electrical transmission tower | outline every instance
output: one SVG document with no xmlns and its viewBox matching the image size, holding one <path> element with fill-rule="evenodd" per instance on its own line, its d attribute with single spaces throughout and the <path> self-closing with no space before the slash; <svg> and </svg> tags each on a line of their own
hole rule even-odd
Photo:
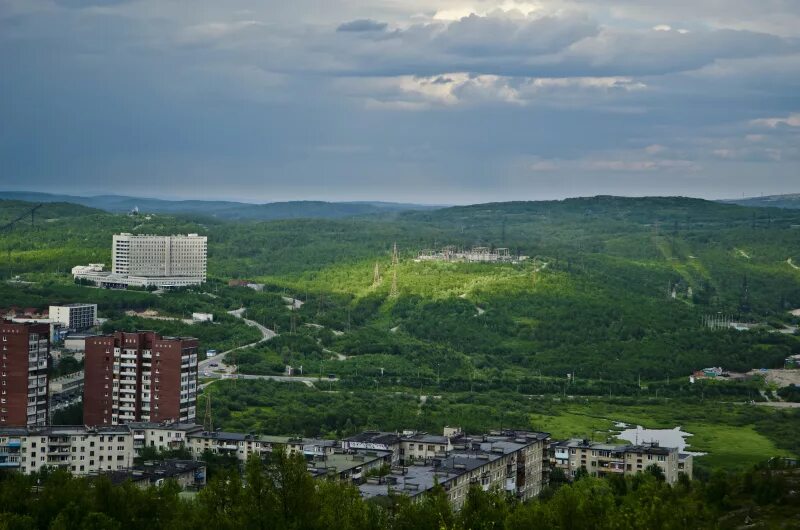
<svg viewBox="0 0 800 530">
<path fill-rule="evenodd" d="M 392 261 L 392 282 L 390 292 L 390 297 L 394 297 L 398 296 L 397 277 L 397 271 L 399 259 L 398 258 L 397 243 L 396 245 L 396 241 L 393 246 Z"/>
<path fill-rule="evenodd" d="M 39 203 L 38 205 L 26 211 L 19 216 L 15 219 L 0 228 L 0 231 L 4 231 L 6 230 L 11 231 L 16 224 L 24 220 L 30 215 L 31 223 L 31 227 L 34 227 L 35 215 L 36 211 L 44 205 Z"/>
<path fill-rule="evenodd" d="M 380 269 L 379 264 L 377 261 L 375 264 L 373 276 L 373 287 L 375 287 L 380 284 L 381 280 Z"/>
</svg>

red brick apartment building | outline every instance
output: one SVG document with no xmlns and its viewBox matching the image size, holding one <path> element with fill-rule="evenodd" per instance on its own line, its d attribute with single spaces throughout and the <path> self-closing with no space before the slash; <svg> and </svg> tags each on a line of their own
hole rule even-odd
<svg viewBox="0 0 800 530">
<path fill-rule="evenodd" d="M 29 427 L 46 426 L 48 419 L 48 379 L 47 375 L 50 347 L 49 324 L 17 323 L 2 320 L 0 324 L 0 427 Z"/>
<path fill-rule="evenodd" d="M 116 332 L 112 335 L 90 337 L 86 339 L 84 395 L 84 424 L 91 426 L 116 425 L 135 421 L 156 422 L 167 421 L 194 422 L 196 415 L 196 402 L 198 367 L 197 362 L 198 339 L 181 337 L 162 337 L 153 331 L 141 331 L 136 333 Z"/>
</svg>

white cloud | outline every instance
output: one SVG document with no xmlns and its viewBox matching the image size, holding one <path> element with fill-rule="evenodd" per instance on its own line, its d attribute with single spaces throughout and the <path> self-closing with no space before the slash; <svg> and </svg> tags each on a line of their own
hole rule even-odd
<svg viewBox="0 0 800 530">
<path fill-rule="evenodd" d="M 220 39 L 253 27 L 263 27 L 264 23 L 257 20 L 240 20 L 232 22 L 212 22 L 188 26 L 181 31 L 178 37 L 180 41 L 190 43 L 196 43 Z"/>
<path fill-rule="evenodd" d="M 764 118 L 752 120 L 751 119 L 750 124 L 757 127 L 776 128 L 780 126 L 793 127 L 800 127 L 800 113 L 793 113 L 785 117 Z"/>
</svg>

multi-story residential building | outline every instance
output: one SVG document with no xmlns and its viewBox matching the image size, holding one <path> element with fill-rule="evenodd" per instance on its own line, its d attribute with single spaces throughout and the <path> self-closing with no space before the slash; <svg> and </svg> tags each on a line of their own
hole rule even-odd
<svg viewBox="0 0 800 530">
<path fill-rule="evenodd" d="M 132 466 L 134 454 L 130 432 L 125 426 L 96 428 L 88 428 L 81 426 L 59 426 L 46 428 L 0 428 L 0 467 L 17 470 L 23 473 L 28 474 L 39 471 L 46 467 L 57 468 L 64 468 L 76 475 L 85 475 L 102 471 L 123 469 Z"/>
<path fill-rule="evenodd" d="M 162 337 L 155 332 L 145 331 L 135 333 L 117 332 L 111 335 L 86 338 L 84 397 L 84 424 L 93 426 L 114 425 L 129 422 L 160 422 L 164 421 L 193 422 L 196 414 L 197 372 L 197 340 L 193 338 Z"/>
<path fill-rule="evenodd" d="M 112 258 L 112 271 L 104 271 L 104 264 L 91 264 L 87 266 L 77 266 L 72 269 L 73 276 L 77 279 L 87 280 L 106 287 L 123 287 L 131 285 L 145 287 L 151 286 L 165 288 L 195 285 L 205 282 L 207 267 L 207 237 L 196 234 L 164 236 L 123 234 L 113 235 Z"/>
<path fill-rule="evenodd" d="M 692 454 L 680 453 L 678 449 L 673 447 L 663 447 L 656 443 L 650 443 L 630 445 L 619 445 L 595 442 L 579 439 L 572 439 L 551 444 L 550 451 L 550 463 L 552 469 L 562 469 L 568 478 L 572 479 L 581 468 L 593 476 L 604 476 L 614 474 L 630 475 L 645 471 L 650 465 L 656 465 L 661 469 L 667 482 L 672 484 L 677 481 L 680 473 L 685 473 L 691 479 L 692 467 Z"/>
<path fill-rule="evenodd" d="M 21 427 L 32 426 L 45 426 L 48 419 L 48 369 L 50 344 L 49 335 L 49 324 L 17 323 L 6 321 L 0 321 L 0 427 L 17 426 Z"/>
<path fill-rule="evenodd" d="M 97 319 L 97 304 L 86 304 L 74 303 L 59 306 L 51 305 L 49 308 L 49 319 L 55 324 L 60 325 L 62 330 L 77 331 L 85 330 L 96 325 Z"/>
<path fill-rule="evenodd" d="M 382 477 L 369 477 L 359 488 L 363 497 L 389 496 L 389 492 L 407 494 L 414 500 L 437 484 L 442 485 L 454 509 L 461 509 L 470 486 L 477 485 L 486 490 L 497 488 L 507 491 L 523 501 L 539 494 L 546 481 L 547 449 L 549 445 L 549 434 L 517 431 L 502 431 L 480 436 L 470 436 L 464 435 L 448 436 L 452 448 L 428 460 L 415 458 L 405 467 L 393 468 L 391 473 Z"/>
</svg>

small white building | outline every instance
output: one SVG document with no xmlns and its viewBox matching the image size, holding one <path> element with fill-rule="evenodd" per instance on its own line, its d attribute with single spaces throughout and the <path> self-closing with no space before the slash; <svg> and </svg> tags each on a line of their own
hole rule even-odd
<svg viewBox="0 0 800 530">
<path fill-rule="evenodd" d="M 192 320 L 195 322 L 213 322 L 213 314 L 209 313 L 205 313 L 193 312 L 192 315 Z"/>
</svg>

